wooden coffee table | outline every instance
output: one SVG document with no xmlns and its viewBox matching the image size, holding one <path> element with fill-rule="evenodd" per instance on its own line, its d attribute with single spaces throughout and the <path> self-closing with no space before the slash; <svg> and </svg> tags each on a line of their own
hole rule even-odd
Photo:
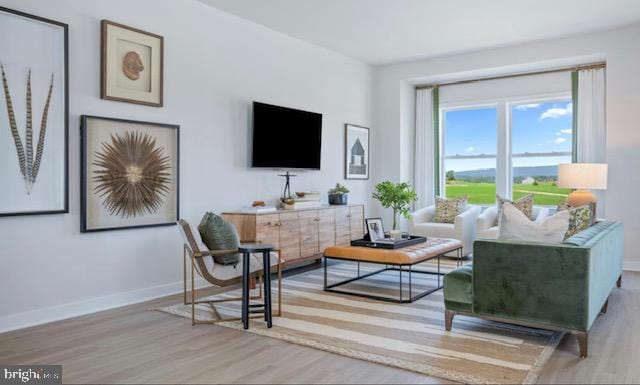
<svg viewBox="0 0 640 385">
<path fill-rule="evenodd" d="M 442 289 L 441 278 L 444 274 L 440 270 L 440 258 L 446 254 L 457 251 L 457 266 L 462 265 L 462 242 L 458 240 L 445 238 L 428 238 L 427 242 L 398 249 L 388 249 L 354 246 L 335 246 L 327 248 L 324 252 L 324 291 L 333 292 L 398 303 L 409 303 L 417 300 L 438 290 Z M 360 293 L 337 289 L 337 287 L 387 271 L 399 271 L 399 298 L 375 295 L 366 293 Z M 328 284 L 327 279 L 328 264 L 329 260 L 336 260 L 358 262 L 357 276 L 336 283 Z M 437 286 L 413 295 L 411 278 L 413 273 L 438 275 Z M 414 269 L 414 265 L 437 258 L 437 271 Z M 384 265 L 384 268 L 361 275 L 359 262 Z M 408 273 L 409 298 L 403 298 L 403 273 Z"/>
</svg>

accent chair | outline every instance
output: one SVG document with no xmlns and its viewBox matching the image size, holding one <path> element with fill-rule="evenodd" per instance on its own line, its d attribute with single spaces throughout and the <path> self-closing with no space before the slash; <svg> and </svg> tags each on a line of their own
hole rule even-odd
<svg viewBox="0 0 640 385">
<path fill-rule="evenodd" d="M 195 290 L 196 273 L 210 284 L 217 287 L 228 287 L 232 289 L 242 282 L 243 268 L 242 257 L 236 265 L 225 265 L 214 262 L 213 256 L 221 256 L 238 253 L 238 249 L 220 250 L 209 250 L 201 239 L 199 232 L 186 221 L 182 219 L 177 222 L 184 241 L 183 256 L 184 282 L 184 305 L 191 304 L 192 320 L 192 325 L 199 324 L 209 324 L 228 321 L 240 320 L 242 318 L 222 318 L 218 313 L 214 304 L 223 302 L 242 301 L 242 298 L 228 298 L 217 300 L 197 300 Z M 277 266 L 278 282 L 278 309 L 276 315 L 280 317 L 282 300 L 281 295 L 282 267 L 279 250 L 275 250 L 270 255 L 271 266 Z M 195 319 L 195 304 L 207 303 L 213 308 L 216 319 L 209 321 L 199 321 Z M 263 273 L 262 255 L 250 255 L 250 280 L 261 280 Z M 191 262 L 190 296 L 187 295 L 187 255 Z M 250 299 L 257 299 L 262 297 L 262 292 L 260 288 L 260 295 L 256 297 L 250 297 Z M 260 315 L 252 318 L 263 317 Z"/>
<path fill-rule="evenodd" d="M 436 206 L 432 205 L 419 210 L 411 214 L 410 225 L 410 231 L 412 235 L 416 235 L 429 237 L 450 238 L 459 240 L 463 243 L 462 256 L 465 257 L 471 253 L 474 240 L 476 239 L 476 220 L 480 212 L 480 207 L 468 204 L 462 213 L 455 217 L 454 223 L 439 223 L 433 222 L 436 212 Z M 447 256 L 455 256 L 455 254 L 447 254 Z"/>
</svg>

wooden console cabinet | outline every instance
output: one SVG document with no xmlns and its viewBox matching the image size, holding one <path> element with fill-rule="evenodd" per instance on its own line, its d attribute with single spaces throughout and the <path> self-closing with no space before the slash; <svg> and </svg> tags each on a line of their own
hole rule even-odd
<svg viewBox="0 0 640 385">
<path fill-rule="evenodd" d="M 320 258 L 327 247 L 335 245 L 349 245 L 351 240 L 364 238 L 364 205 L 348 205 L 346 206 L 324 206 L 319 208 L 296 210 L 281 210 L 271 213 L 258 214 L 239 211 L 223 213 L 223 218 L 227 221 L 234 224 L 239 234 L 241 242 L 246 243 L 254 242 L 271 244 L 280 251 L 285 264 Z"/>
</svg>

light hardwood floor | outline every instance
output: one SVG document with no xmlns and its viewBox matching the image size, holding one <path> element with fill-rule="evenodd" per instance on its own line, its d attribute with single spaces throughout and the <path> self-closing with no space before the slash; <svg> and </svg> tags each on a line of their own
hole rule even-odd
<svg viewBox="0 0 640 385">
<path fill-rule="evenodd" d="M 0 364 L 62 364 L 64 383 L 448 383 L 443 380 L 328 353 L 321 351 L 222 327 L 210 325 L 190 326 L 190 320 L 148 309 L 175 303 L 182 298 L 177 295 L 144 303 L 12 332 L 0 335 Z M 640 273 L 625 272 L 622 289 L 615 289 L 610 299 L 608 313 L 597 320 L 591 334 L 589 358 L 580 361 L 575 336 L 566 336 L 544 369 L 539 383 L 636 383 L 640 381 Z"/>
</svg>

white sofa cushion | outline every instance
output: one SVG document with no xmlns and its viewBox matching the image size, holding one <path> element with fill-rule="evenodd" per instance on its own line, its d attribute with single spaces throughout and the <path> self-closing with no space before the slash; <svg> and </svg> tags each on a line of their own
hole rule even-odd
<svg viewBox="0 0 640 385">
<path fill-rule="evenodd" d="M 419 235 L 429 237 L 454 238 L 456 234 L 455 229 L 455 225 L 451 223 L 430 223 L 425 223 L 417 224 L 413 226 L 412 235 Z"/>
<path fill-rule="evenodd" d="M 499 227 L 498 226 L 494 226 L 487 229 L 478 232 L 477 235 L 478 238 L 492 239 L 496 239 L 498 236 L 499 231 Z"/>
<path fill-rule="evenodd" d="M 504 202 L 499 221 L 498 239 L 505 240 L 521 240 L 545 243 L 561 243 L 568 228 L 569 224 L 569 213 L 566 211 L 559 212 L 540 221 L 531 221 L 527 215 L 510 203 Z"/>
</svg>

